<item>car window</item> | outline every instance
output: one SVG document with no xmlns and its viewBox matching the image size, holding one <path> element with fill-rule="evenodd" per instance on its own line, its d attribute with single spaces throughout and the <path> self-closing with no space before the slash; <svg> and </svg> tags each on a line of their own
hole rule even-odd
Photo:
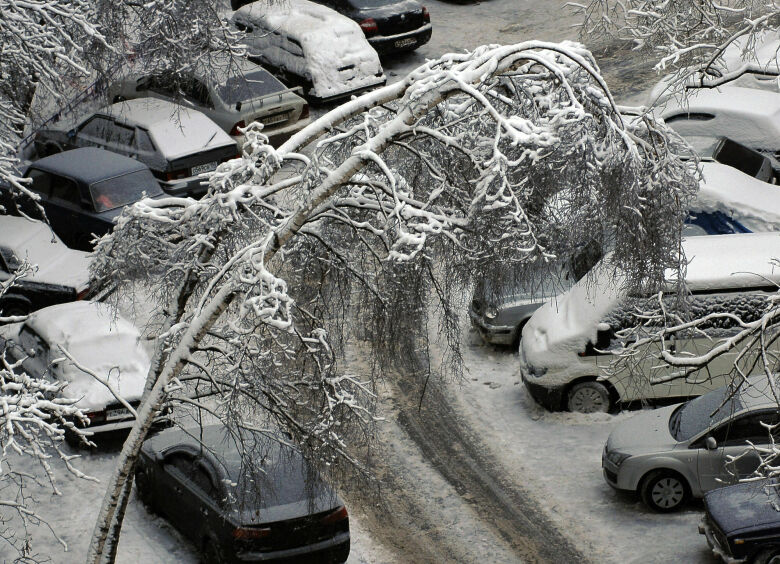
<svg viewBox="0 0 780 564">
<path fill-rule="evenodd" d="M 94 183 L 89 187 L 95 210 L 99 212 L 111 210 L 140 200 L 145 192 L 148 197 L 153 197 L 163 193 L 148 168 Z"/>
<path fill-rule="evenodd" d="M 28 326 L 24 325 L 19 336 L 19 343 L 25 353 L 29 358 L 24 363 L 24 369 L 39 377 L 43 376 L 47 373 L 49 353 L 49 346 L 41 337 Z"/>
<path fill-rule="evenodd" d="M 111 120 L 101 116 L 95 116 L 79 128 L 79 134 L 108 141 L 110 137 L 113 123 Z"/>
<path fill-rule="evenodd" d="M 179 471 L 184 477 L 189 477 L 194 463 L 194 458 L 191 454 L 183 452 L 176 452 L 165 457 L 164 465 L 169 470 L 172 468 Z"/>
<path fill-rule="evenodd" d="M 155 152 L 156 149 L 151 139 L 149 134 L 146 130 L 139 128 L 137 131 L 135 139 L 137 148 L 141 151 L 151 152 Z"/>
<path fill-rule="evenodd" d="M 140 92 L 150 90 L 174 98 L 175 94 L 170 85 L 172 82 L 163 75 L 154 75 L 156 76 L 145 77 L 138 80 L 136 90 Z"/>
<path fill-rule="evenodd" d="M 52 174 L 33 168 L 32 168 L 27 171 L 26 177 L 31 179 L 30 189 L 44 196 L 49 197 L 51 193 L 51 182 Z"/>
<path fill-rule="evenodd" d="M 210 474 L 202 465 L 197 464 L 193 467 L 189 477 L 197 487 L 211 499 L 216 500 L 218 495 L 218 491 Z"/>
<path fill-rule="evenodd" d="M 135 131 L 134 128 L 112 122 L 108 130 L 108 135 L 107 142 L 125 146 L 132 146 L 134 142 Z"/>
<path fill-rule="evenodd" d="M 53 176 L 51 179 L 51 186 L 50 197 L 64 200 L 76 205 L 81 205 L 81 198 L 80 193 L 76 184 L 73 180 L 59 176 Z"/>
<path fill-rule="evenodd" d="M 769 443 L 769 430 L 761 424 L 762 422 L 770 425 L 776 425 L 780 419 L 777 411 L 764 411 L 757 413 L 749 414 L 735 419 L 720 426 L 712 431 L 710 435 L 716 439 L 718 445 L 729 446 L 736 446 L 745 444 L 749 441 L 754 444 Z"/>
<path fill-rule="evenodd" d="M 196 79 L 189 79 L 191 80 L 186 80 L 181 83 L 181 89 L 183 94 L 187 97 L 201 105 L 212 109 L 214 106 L 209 94 L 208 89 L 203 83 Z"/>
<path fill-rule="evenodd" d="M 715 115 L 707 113 L 695 113 L 686 113 L 676 114 L 663 119 L 667 124 L 672 123 L 679 121 L 708 121 L 714 119 Z"/>
</svg>

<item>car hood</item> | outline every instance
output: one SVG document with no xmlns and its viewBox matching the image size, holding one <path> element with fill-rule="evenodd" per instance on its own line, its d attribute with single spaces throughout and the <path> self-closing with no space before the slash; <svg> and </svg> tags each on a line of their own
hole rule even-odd
<svg viewBox="0 0 780 564">
<path fill-rule="evenodd" d="M 760 528 L 773 527 L 780 527 L 780 512 L 776 508 L 780 503 L 776 487 L 767 487 L 768 480 L 742 483 L 709 491 L 705 497 L 705 502 L 708 513 L 716 524 L 726 535 L 737 534 Z"/>
<path fill-rule="evenodd" d="M 622 452 L 628 454 L 658 452 L 674 448 L 678 443 L 672 436 L 669 430 L 669 419 L 673 411 L 677 408 L 679 404 L 656 409 L 645 411 L 619 424 L 611 433 L 607 442 L 607 450 Z"/>
<path fill-rule="evenodd" d="M 63 247 L 58 255 L 45 264 L 37 264 L 38 269 L 35 273 L 24 279 L 36 282 L 73 287 L 78 292 L 87 289 L 90 277 L 89 268 L 91 257 L 88 253 Z"/>
</svg>

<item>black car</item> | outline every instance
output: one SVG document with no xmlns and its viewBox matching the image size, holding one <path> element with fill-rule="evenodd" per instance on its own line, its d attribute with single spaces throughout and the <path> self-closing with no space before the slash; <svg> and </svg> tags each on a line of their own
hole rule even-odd
<svg viewBox="0 0 780 564">
<path fill-rule="evenodd" d="M 101 236 L 111 231 L 116 217 L 121 214 L 123 207 L 136 202 L 144 197 L 159 197 L 164 195 L 158 183 L 147 166 L 137 160 L 97 148 L 81 148 L 55 154 L 31 163 L 24 176 L 31 179 L 29 188 L 41 197 L 41 204 L 54 231 L 68 247 L 88 251 L 93 249 L 93 235 Z M 21 211 L 34 217 L 41 217 L 34 203 L 18 201 Z M 6 194 L 4 200 L 9 200 Z"/>
<path fill-rule="evenodd" d="M 758 564 L 780 563 L 780 511 L 776 508 L 780 507 L 779 483 L 774 478 L 760 481 L 746 482 L 713 490 L 706 494 L 704 500 L 706 512 L 699 526 L 699 533 L 704 534 L 714 554 L 727 563 L 744 562 Z"/>
<path fill-rule="evenodd" d="M 338 495 L 319 477 L 298 452 L 265 435 L 247 431 L 232 435 L 220 424 L 197 429 L 165 431 L 149 439 L 143 444 L 135 472 L 137 494 L 148 507 L 165 515 L 172 524 L 201 550 L 205 563 L 268 562 L 345 562 L 350 548 L 349 524 L 347 511 Z"/>
<path fill-rule="evenodd" d="M 0 215 L 0 284 L 6 282 L 26 264 L 37 267 L 18 279 L 0 297 L 0 317 L 23 315 L 51 305 L 73 301 L 85 297 L 89 289 L 89 254 L 67 248 L 46 223 L 17 216 Z"/>
</svg>

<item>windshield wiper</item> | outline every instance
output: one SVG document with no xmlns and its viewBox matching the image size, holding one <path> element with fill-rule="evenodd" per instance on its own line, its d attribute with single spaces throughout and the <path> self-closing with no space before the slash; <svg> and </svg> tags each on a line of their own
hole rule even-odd
<svg viewBox="0 0 780 564">
<path fill-rule="evenodd" d="M 209 139 L 203 146 L 204 147 L 208 146 L 209 144 L 213 139 L 216 136 L 217 132 L 216 130 Z"/>
</svg>

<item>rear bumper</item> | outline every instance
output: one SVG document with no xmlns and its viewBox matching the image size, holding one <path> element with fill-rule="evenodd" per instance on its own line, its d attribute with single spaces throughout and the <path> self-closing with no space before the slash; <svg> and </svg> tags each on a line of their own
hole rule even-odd
<svg viewBox="0 0 780 564">
<path fill-rule="evenodd" d="M 342 532 L 331 538 L 320 542 L 296 548 L 269 552 L 240 552 L 236 554 L 236 562 L 288 562 L 292 563 L 319 562 L 343 562 L 348 558 L 350 547 L 350 532 Z"/>
<path fill-rule="evenodd" d="M 733 558 L 730 554 L 728 546 L 722 546 L 722 545 L 705 515 L 700 522 L 698 527 L 699 533 L 705 535 L 707 542 L 715 556 L 719 558 L 727 564 L 740 564 L 746 562 L 745 558 L 739 559 Z"/>
<path fill-rule="evenodd" d="M 421 27 L 414 30 L 391 36 L 374 36 L 367 39 L 369 43 L 379 54 L 386 54 L 413 50 L 425 44 L 430 40 L 432 33 L 432 25 L 429 23 Z"/>
<path fill-rule="evenodd" d="M 162 188 L 168 195 L 179 197 L 192 197 L 197 199 L 203 196 L 206 192 L 208 188 L 208 179 L 197 176 L 185 178 L 170 181 L 159 181 Z"/>
<path fill-rule="evenodd" d="M 534 383 L 530 380 L 525 370 L 521 370 L 521 376 L 526 388 L 533 399 L 541 406 L 551 411 L 559 411 L 563 409 L 563 402 L 565 387 L 561 386 L 548 387 Z"/>
<path fill-rule="evenodd" d="M 270 127 L 267 129 L 263 128 L 263 132 L 268 138 L 269 144 L 275 148 L 279 146 L 296 133 L 311 123 L 311 118 L 304 118 L 295 122 L 278 127 Z M 236 142 L 239 148 L 243 148 L 243 144 L 247 140 L 243 134 L 238 136 L 231 136 Z"/>
</svg>

